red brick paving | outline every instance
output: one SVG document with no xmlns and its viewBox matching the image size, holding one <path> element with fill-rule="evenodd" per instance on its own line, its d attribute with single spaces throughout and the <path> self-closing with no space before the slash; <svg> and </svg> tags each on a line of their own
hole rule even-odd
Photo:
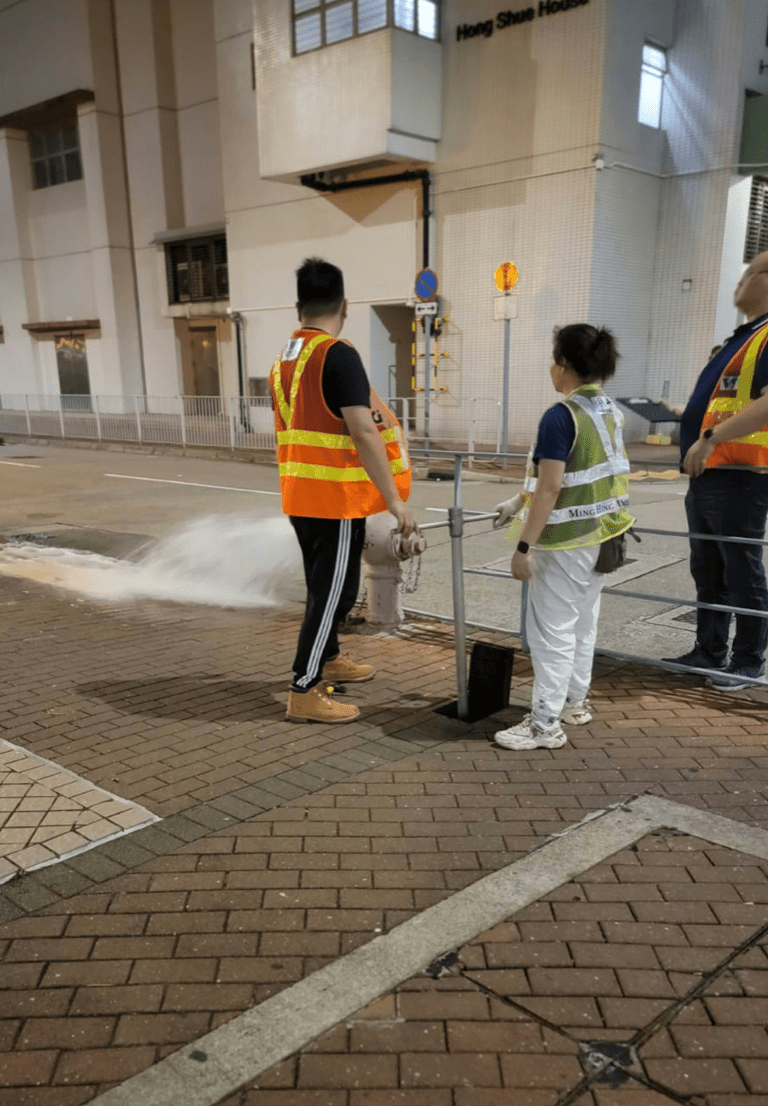
<svg viewBox="0 0 768 1106">
<path fill-rule="evenodd" d="M 747 887 L 768 888 L 768 864 L 749 864 L 754 884 L 741 883 L 744 857 L 699 840 L 662 833 L 649 836 L 483 934 L 459 951 L 459 964 L 437 980 L 421 974 L 322 1037 L 298 1055 L 264 1073 L 238 1095 L 226 1100 L 228 1106 L 293 1106 L 307 1090 L 322 1087 L 349 1090 L 344 1106 L 434 1101 L 439 1106 L 517 1106 L 521 1103 L 551 1106 L 570 1093 L 569 1102 L 599 1106 L 667 1106 L 681 1097 L 700 1106 L 764 1106 L 768 1083 L 768 1036 L 763 1005 L 749 993 L 754 978 L 768 978 L 765 937 L 714 977 L 699 998 L 683 999 L 734 947 L 711 937 L 724 931 L 718 916 L 724 904 L 740 938 L 766 922 L 766 911 L 755 912 Z M 586 1081 L 579 1043 L 603 1041 L 636 1045 L 637 1053 L 625 1066 L 622 1086 Z M 716 870 L 729 891 L 725 902 L 696 903 L 693 913 L 666 899 L 662 889 Z M 591 889 L 604 884 L 628 887 L 630 894 L 606 920 L 589 901 Z M 657 911 L 668 906 L 676 919 L 671 925 L 642 924 L 639 917 L 650 906 L 647 897 L 631 898 L 631 890 L 652 887 Z M 638 875 L 654 871 L 654 882 L 639 881 Z"/>
<path fill-rule="evenodd" d="M 427 709 L 454 692 L 449 631 L 427 629 L 406 642 L 363 637 L 355 648 L 384 672 L 364 693 L 376 713 L 348 730 L 285 724 L 281 699 L 296 623 L 290 614 L 194 611 L 157 605 L 116 612 L 66 603 L 43 590 L 3 581 L 6 682 L 0 694 L 0 721 L 6 737 L 166 816 L 272 775 L 388 735 L 454 737 L 455 741 L 302 796 L 0 927 L 0 1106 L 80 1106 L 100 1091 L 489 872 L 516 859 L 588 813 L 645 790 L 761 827 L 768 826 L 765 706 L 758 695 L 721 696 L 688 680 L 676 691 L 667 676 L 602 661 L 595 684 L 596 717 L 557 752 L 505 753 L 486 744 L 493 720 L 466 730 Z M 650 838 L 540 902 L 463 952 L 473 979 L 415 980 L 378 1002 L 372 1016 L 328 1036 L 268 1076 L 276 1082 L 230 1101 L 259 1106 L 548 1106 L 572 1083 L 578 1059 L 542 1018 L 578 1039 L 606 1035 L 625 1040 L 663 1011 L 768 917 L 765 865 L 754 858 L 674 836 Z M 699 1086 L 705 1061 L 713 1073 L 701 1092 L 707 1106 L 767 1105 L 766 1060 L 759 1047 L 768 993 L 764 946 L 750 950 L 716 986 L 642 1047 L 645 1069 L 667 1087 Z M 575 1106 L 659 1106 L 670 1099 L 632 1083 L 617 1090 L 593 1085 Z M 486 981 L 524 1009 L 513 1008 L 477 989 Z M 704 1062 L 695 1051 L 699 1040 L 710 1051 Z M 517 660 L 516 681 L 530 671 Z M 728 1031 L 696 1038 L 703 1028 Z"/>
</svg>

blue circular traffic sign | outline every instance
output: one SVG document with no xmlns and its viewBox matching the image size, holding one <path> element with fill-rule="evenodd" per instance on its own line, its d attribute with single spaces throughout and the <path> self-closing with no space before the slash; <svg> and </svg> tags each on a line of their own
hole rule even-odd
<svg viewBox="0 0 768 1106">
<path fill-rule="evenodd" d="M 436 294 L 438 284 L 438 280 L 437 276 L 433 270 L 427 268 L 422 270 L 416 275 L 415 286 L 415 295 L 422 301 L 428 301 L 433 299 Z"/>
</svg>

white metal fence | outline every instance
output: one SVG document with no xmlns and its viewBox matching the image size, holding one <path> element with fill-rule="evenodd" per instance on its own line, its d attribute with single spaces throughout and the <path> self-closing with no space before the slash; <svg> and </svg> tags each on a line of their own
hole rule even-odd
<svg viewBox="0 0 768 1106">
<path fill-rule="evenodd" d="M 82 395 L 22 395 L 0 394 L 0 434 L 53 438 L 213 447 L 221 449 L 275 449 L 275 436 L 270 397 L 247 398 L 231 397 Z M 429 444 L 433 449 L 458 448 L 471 454 L 477 451 L 501 448 L 501 403 L 471 399 L 462 404 L 441 397 L 441 402 L 433 401 L 429 422 Z M 388 401 L 403 425 L 407 443 L 416 448 L 426 445 L 423 396 L 392 397 Z"/>
<path fill-rule="evenodd" d="M 276 439 L 270 398 L 236 398 L 177 396 L 112 396 L 78 395 L 60 396 L 3 394 L 0 398 L 0 433 L 37 437 L 68 438 L 188 446 L 218 447 L 224 449 L 274 449 Z"/>
</svg>

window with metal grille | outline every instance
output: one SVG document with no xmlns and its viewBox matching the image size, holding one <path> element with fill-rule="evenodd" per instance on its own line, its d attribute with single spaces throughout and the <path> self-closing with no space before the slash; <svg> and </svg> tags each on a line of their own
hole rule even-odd
<svg viewBox="0 0 768 1106">
<path fill-rule="evenodd" d="M 197 301 L 229 299 L 227 252 L 226 239 L 224 235 L 207 238 L 191 239 L 166 243 L 165 250 L 169 303 L 174 304 Z"/>
<path fill-rule="evenodd" d="M 752 181 L 743 259 L 745 263 L 749 263 L 760 253 L 768 249 L 768 178 L 754 176 Z"/>
<path fill-rule="evenodd" d="M 292 0 L 293 20 L 294 54 L 300 54 L 387 27 L 395 27 L 435 41 L 439 36 L 439 0 Z"/>
<path fill-rule="evenodd" d="M 81 179 L 83 174 L 79 142 L 77 119 L 67 122 L 29 131 L 28 138 L 31 161 L 33 189 L 39 189 Z"/>
</svg>

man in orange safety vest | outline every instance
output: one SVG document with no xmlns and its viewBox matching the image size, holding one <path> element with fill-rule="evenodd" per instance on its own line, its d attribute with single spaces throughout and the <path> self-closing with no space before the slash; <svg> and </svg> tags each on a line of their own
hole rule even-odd
<svg viewBox="0 0 768 1106">
<path fill-rule="evenodd" d="M 697 638 L 694 648 L 683 656 L 665 659 L 690 667 L 714 670 L 709 684 L 727 690 L 738 690 L 763 677 L 768 621 L 745 611 L 768 612 L 768 597 L 762 547 L 749 541 L 731 542 L 704 538 L 734 537 L 756 541 L 764 540 L 768 507 L 768 251 L 758 254 L 745 270 L 734 292 L 734 304 L 747 318 L 721 346 L 717 347 L 701 374 L 681 418 L 680 437 L 682 468 L 692 477 L 685 501 L 690 537 L 690 564 L 699 602 L 740 609 L 735 616 L 736 630 L 728 659 L 730 611 L 697 607 Z"/>
<path fill-rule="evenodd" d="M 341 269 L 319 258 L 309 258 L 297 270 L 297 305 L 299 324 L 271 369 L 270 382 L 274 409 L 283 511 L 289 516 L 302 550 L 308 599 L 296 653 L 286 715 L 289 720 L 347 723 L 359 716 L 358 706 L 335 700 L 325 682 L 348 683 L 366 682 L 376 674 L 372 665 L 355 662 L 339 650 L 337 630 L 357 598 L 366 516 L 389 510 L 405 538 L 418 528 L 405 503 L 410 491 L 411 468 L 400 425 L 392 412 L 371 387 L 359 355 L 349 342 L 338 339 L 348 312 Z"/>
</svg>

